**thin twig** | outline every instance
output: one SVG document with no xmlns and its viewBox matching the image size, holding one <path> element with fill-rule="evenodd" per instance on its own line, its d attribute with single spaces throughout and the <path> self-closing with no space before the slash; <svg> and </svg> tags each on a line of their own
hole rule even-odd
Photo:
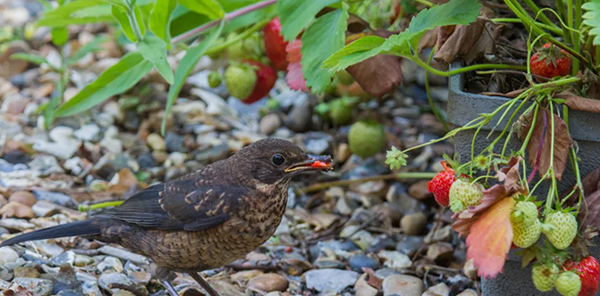
<svg viewBox="0 0 600 296">
<path fill-rule="evenodd" d="M 319 183 L 311 185 L 307 187 L 296 189 L 297 194 L 306 193 L 310 193 L 336 186 L 348 186 L 354 184 L 363 183 L 371 181 L 381 180 L 398 179 L 430 179 L 435 177 L 436 173 L 432 172 L 416 172 L 414 173 L 408 172 L 406 173 L 401 173 L 380 175 L 356 179 L 348 180 L 343 180 L 327 182 Z"/>
<path fill-rule="evenodd" d="M 205 31 L 219 24 L 223 20 L 228 21 L 235 18 L 259 9 L 275 4 L 278 0 L 266 0 L 242 8 L 238 10 L 228 13 L 221 19 L 217 19 L 209 22 L 199 27 L 182 34 L 173 38 L 172 41 L 173 44 L 183 41 L 196 36 Z"/>
</svg>

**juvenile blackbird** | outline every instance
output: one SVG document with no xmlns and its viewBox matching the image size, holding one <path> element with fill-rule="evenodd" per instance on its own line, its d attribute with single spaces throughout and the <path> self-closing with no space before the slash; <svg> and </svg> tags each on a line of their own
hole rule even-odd
<svg viewBox="0 0 600 296">
<path fill-rule="evenodd" d="M 178 296 L 170 281 L 173 272 L 186 272 L 193 278 L 212 296 L 219 296 L 197 272 L 217 268 L 241 258 L 261 245 L 271 237 L 280 223 L 286 207 L 288 186 L 291 179 L 302 172 L 331 169 L 331 158 L 309 155 L 289 141 L 277 139 L 263 139 L 243 148 L 228 159 L 216 162 L 198 171 L 167 183 L 154 185 L 136 194 L 117 207 L 104 210 L 95 214 L 88 220 L 65 224 L 20 235 L 3 242 L 0 247 L 27 241 L 72 236 L 84 236 L 108 243 L 115 243 L 150 258 L 158 265 L 157 276 L 172 296 Z"/>
</svg>

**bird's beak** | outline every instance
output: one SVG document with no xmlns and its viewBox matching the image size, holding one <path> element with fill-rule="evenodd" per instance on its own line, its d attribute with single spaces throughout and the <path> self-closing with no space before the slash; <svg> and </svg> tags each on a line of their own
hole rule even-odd
<svg viewBox="0 0 600 296">
<path fill-rule="evenodd" d="M 285 168 L 285 172 L 302 171 L 307 171 L 322 170 L 326 171 L 333 170 L 332 164 L 333 164 L 330 156 L 318 156 L 309 154 L 307 160 L 302 162 L 297 163 L 286 169 Z"/>
</svg>

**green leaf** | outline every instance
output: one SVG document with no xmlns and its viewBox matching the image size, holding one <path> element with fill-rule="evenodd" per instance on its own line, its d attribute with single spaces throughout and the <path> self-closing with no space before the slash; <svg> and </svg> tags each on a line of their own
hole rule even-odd
<svg viewBox="0 0 600 296">
<path fill-rule="evenodd" d="M 270 5 L 265 7 L 251 12 L 235 18 L 229 21 L 223 29 L 223 33 L 227 33 L 236 30 L 240 28 L 249 26 L 260 22 L 260 21 L 274 18 L 277 12 L 276 5 Z"/>
<path fill-rule="evenodd" d="M 83 46 L 78 50 L 70 57 L 66 60 L 66 64 L 68 65 L 72 65 L 74 64 L 89 53 L 96 52 L 102 50 L 102 47 L 99 45 L 109 40 L 109 38 L 107 37 L 97 37 L 95 39 Z"/>
<path fill-rule="evenodd" d="M 145 36 L 146 32 L 146 29 L 141 10 L 140 10 L 139 6 L 134 6 L 133 10 L 134 12 L 136 22 L 139 29 L 142 37 Z"/>
<path fill-rule="evenodd" d="M 481 6 L 477 0 L 452 0 L 447 3 L 423 10 L 418 15 L 412 19 L 408 29 L 401 33 L 390 36 L 387 40 L 381 37 L 371 36 L 361 38 L 349 44 L 325 60 L 322 66 L 332 72 L 336 72 L 358 63 L 364 60 L 379 54 L 391 54 L 401 56 L 410 56 L 413 49 L 417 48 L 418 42 L 422 35 L 427 31 L 440 26 L 453 25 L 466 25 L 476 20 Z"/>
<path fill-rule="evenodd" d="M 331 5 L 341 2 L 338 0 L 279 0 L 277 3 L 279 17 L 282 27 L 281 33 L 284 37 L 285 40 L 290 41 L 294 40 L 307 24 L 314 19 L 315 15 L 325 7 Z"/>
<path fill-rule="evenodd" d="M 170 28 L 169 30 L 172 38 L 173 37 L 180 35 L 186 32 L 202 25 L 210 21 L 210 19 L 205 15 L 199 14 L 194 12 L 183 6 L 177 5 L 174 11 L 172 12 Z"/>
<path fill-rule="evenodd" d="M 583 16 L 583 23 L 586 25 L 592 27 L 589 33 L 591 36 L 595 36 L 593 43 L 595 45 L 600 45 L 600 0 L 593 0 L 582 5 L 582 7 L 587 12 Z"/>
<path fill-rule="evenodd" d="M 69 35 L 68 31 L 66 27 L 56 27 L 58 28 L 53 28 L 51 31 L 51 37 L 52 41 L 55 45 L 60 46 L 64 45 L 68 40 Z"/>
<path fill-rule="evenodd" d="M 74 24 L 82 24 L 98 22 L 113 21 L 114 19 L 111 14 L 111 6 L 105 2 L 100 0 L 79 0 L 65 4 L 43 14 L 37 23 L 38 26 L 55 27 L 62 27 Z"/>
<path fill-rule="evenodd" d="M 102 73 L 96 80 L 85 87 L 70 100 L 58 108 L 55 113 L 56 117 L 72 115 L 89 109 L 114 95 L 119 94 L 126 91 L 132 87 L 148 73 L 153 67 L 153 63 L 145 59 L 141 53 L 137 52 L 132 52 L 127 54 L 117 63 Z"/>
<path fill-rule="evenodd" d="M 28 53 L 15 53 L 11 55 L 10 54 L 10 59 L 15 60 L 24 60 L 38 65 L 45 64 L 49 64 L 47 60 L 43 57 L 36 54 Z"/>
<path fill-rule="evenodd" d="M 218 19 L 224 17 L 224 11 L 219 3 L 213 0 L 179 0 L 180 4 L 197 13 L 205 15 L 212 19 Z"/>
<path fill-rule="evenodd" d="M 115 6 L 122 7 L 120 8 L 127 9 L 129 7 L 128 5 L 125 1 L 121 0 L 101 0 Z"/>
<path fill-rule="evenodd" d="M 54 116 L 56 108 L 62 99 L 64 90 L 64 86 L 61 78 L 55 83 L 54 95 L 44 110 L 45 128 L 48 129 L 51 127 L 55 117 Z"/>
<path fill-rule="evenodd" d="M 130 22 L 126 12 L 122 9 L 116 6 L 112 6 L 111 10 L 112 14 L 117 20 L 121 27 L 126 37 L 132 42 L 137 42 L 137 39 L 133 31 L 133 29 Z"/>
<path fill-rule="evenodd" d="M 224 21 L 221 21 L 219 27 L 213 30 L 209 35 L 204 38 L 204 40 L 197 45 L 188 49 L 185 55 L 180 62 L 175 74 L 175 82 L 169 89 L 165 112 L 161 128 L 161 133 L 165 135 L 167 117 L 170 112 L 171 108 L 178 96 L 180 91 L 184 84 L 187 77 L 195 66 L 206 50 L 216 41 L 223 29 L 224 25 Z"/>
<path fill-rule="evenodd" d="M 344 46 L 345 40 L 345 33 L 347 26 L 347 20 L 349 16 L 347 9 L 347 5 L 344 4 L 344 8 L 335 10 L 320 17 L 308 27 L 302 37 L 302 46 L 301 50 L 302 56 L 302 71 L 308 87 L 315 93 L 321 93 L 331 82 L 334 73 L 329 73 L 326 69 L 322 69 L 321 66 L 324 60 Z"/>
<path fill-rule="evenodd" d="M 149 26 L 150 30 L 158 37 L 165 41 L 169 49 L 171 45 L 171 37 L 169 31 L 170 19 L 172 11 L 174 10 L 177 4 L 177 0 L 157 0 L 153 7 L 150 15 Z"/>
<path fill-rule="evenodd" d="M 152 61 L 158 71 L 165 79 L 169 84 L 173 84 L 174 77 L 173 72 L 167 60 L 167 56 L 166 43 L 161 39 L 155 36 L 147 36 L 144 40 L 137 44 L 137 49 L 146 59 Z"/>
</svg>

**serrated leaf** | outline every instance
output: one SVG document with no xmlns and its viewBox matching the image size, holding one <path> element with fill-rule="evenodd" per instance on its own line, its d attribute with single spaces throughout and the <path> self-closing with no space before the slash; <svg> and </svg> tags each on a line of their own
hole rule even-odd
<svg viewBox="0 0 600 296">
<path fill-rule="evenodd" d="M 335 4 L 340 2 L 340 0 L 304 0 L 300 1 L 296 0 L 279 0 L 277 3 L 278 14 L 282 26 L 281 33 L 286 41 L 291 41 L 297 37 L 300 32 L 304 29 L 306 25 L 312 21 L 317 13 L 327 6 Z"/>
<path fill-rule="evenodd" d="M 38 21 L 37 26 L 56 27 L 62 27 L 74 24 L 82 24 L 98 22 L 113 21 L 114 19 L 111 14 L 111 5 L 101 0 L 77 0 L 60 6 L 53 10 L 44 13 Z"/>
<path fill-rule="evenodd" d="M 118 62 L 106 70 L 93 82 L 84 87 L 80 92 L 67 102 L 59 107 L 55 113 L 56 117 L 66 116 L 78 113 L 89 109 L 114 95 L 119 94 L 126 91 L 132 87 L 148 73 L 153 67 L 153 63 L 145 59 L 141 53 L 137 52 L 132 52 L 127 54 Z"/>
<path fill-rule="evenodd" d="M 205 15 L 212 19 L 218 19 L 224 17 L 224 11 L 219 3 L 213 0 L 179 0 L 180 4 L 197 13 Z"/>
<path fill-rule="evenodd" d="M 158 71 L 169 84 L 172 84 L 174 80 L 173 72 L 167 60 L 167 56 L 166 43 L 161 39 L 155 36 L 148 36 L 143 40 L 137 44 L 137 49 L 146 59 L 151 61 L 154 64 Z"/>
<path fill-rule="evenodd" d="M 96 52 L 102 50 L 102 47 L 99 45 L 109 40 L 109 38 L 107 37 L 97 37 L 95 39 L 83 46 L 78 50 L 70 57 L 66 60 L 66 64 L 68 65 L 72 65 L 74 64 L 89 53 Z"/>
<path fill-rule="evenodd" d="M 308 27 L 302 37 L 302 46 L 301 50 L 302 58 L 302 71 L 308 87 L 315 93 L 321 93 L 329 85 L 334 74 L 330 73 L 326 70 L 321 68 L 323 61 L 336 51 L 344 46 L 344 38 L 349 15 L 347 11 L 347 5 L 342 9 L 338 9 L 330 12 L 320 17 Z"/>
<path fill-rule="evenodd" d="M 600 45 L 600 0 L 592 0 L 582 5 L 582 8 L 587 11 L 582 16 L 584 24 L 589 26 L 592 28 L 589 32 L 590 36 L 595 36 L 593 43 L 595 45 Z"/>
<path fill-rule="evenodd" d="M 167 116 L 170 112 L 171 108 L 178 96 L 180 91 L 184 84 L 186 79 L 206 50 L 216 41 L 223 29 L 224 25 L 224 21 L 221 21 L 219 26 L 203 39 L 204 40 L 197 45 L 188 49 L 185 55 L 180 62 L 175 72 L 175 82 L 169 89 L 167 101 L 160 133 L 165 134 Z"/>
<path fill-rule="evenodd" d="M 364 37 L 349 44 L 325 60 L 323 67 L 335 72 L 342 70 L 378 54 L 392 54 L 400 56 L 409 56 L 411 53 L 411 49 L 417 48 L 418 41 L 425 32 L 440 26 L 455 25 L 461 24 L 466 25 L 476 20 L 481 6 L 477 0 L 452 0 L 447 3 L 423 10 L 418 15 L 412 19 L 408 29 L 401 33 L 393 35 L 386 39 L 380 37 L 372 36 Z"/>
<path fill-rule="evenodd" d="M 175 8 L 177 4 L 177 0 L 157 0 L 152 9 L 150 16 L 149 23 L 149 27 L 152 32 L 158 37 L 165 41 L 169 49 L 171 45 L 171 38 L 169 30 L 171 14 Z"/>
</svg>

